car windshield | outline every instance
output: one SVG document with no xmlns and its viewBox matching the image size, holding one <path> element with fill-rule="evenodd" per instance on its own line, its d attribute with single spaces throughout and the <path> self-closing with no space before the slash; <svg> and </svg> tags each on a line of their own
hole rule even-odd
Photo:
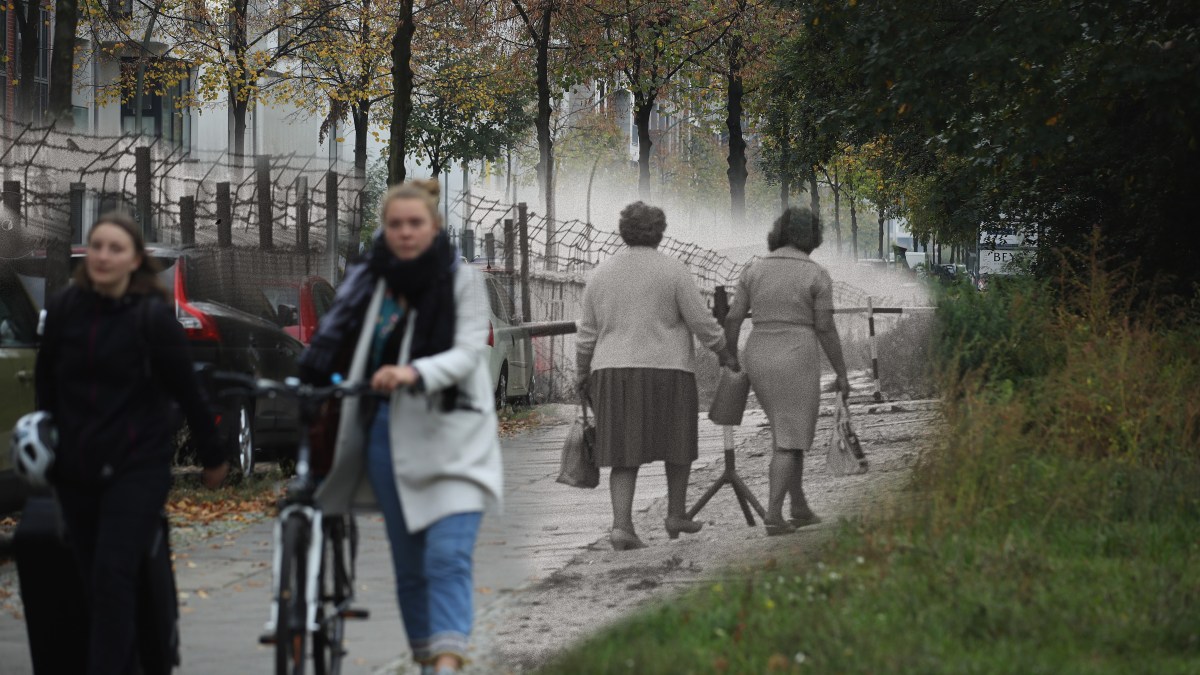
<svg viewBox="0 0 1200 675">
<path fill-rule="evenodd" d="M 36 324 L 36 314 L 22 285 L 15 274 L 10 274 L 0 269 L 0 347 L 7 347 L 31 345 L 35 342 Z"/>
<path fill-rule="evenodd" d="M 275 308 L 278 313 L 279 306 L 290 306 L 297 312 L 292 317 L 298 317 L 300 292 L 298 286 L 286 285 L 276 285 L 274 286 L 265 286 L 261 289 L 271 306 Z M 296 325 L 297 321 L 293 320 L 286 325 Z"/>
<path fill-rule="evenodd" d="M 206 256 L 189 256 L 187 260 L 186 275 L 186 296 L 189 301 L 218 303 L 247 313 L 277 324 L 276 309 L 261 287 L 247 278 L 243 278 L 243 271 L 231 264 L 223 264 L 214 257 Z"/>
</svg>

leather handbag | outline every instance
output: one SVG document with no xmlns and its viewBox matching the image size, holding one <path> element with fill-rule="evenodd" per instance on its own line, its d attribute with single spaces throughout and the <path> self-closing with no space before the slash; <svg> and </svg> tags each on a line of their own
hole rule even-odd
<svg viewBox="0 0 1200 675">
<path fill-rule="evenodd" d="M 829 438 L 827 453 L 827 464 L 831 472 L 835 475 L 841 476 L 867 473 L 868 463 L 858 437 L 851 427 L 848 407 L 844 399 L 838 394 L 835 412 L 835 422 Z"/>
<path fill-rule="evenodd" d="M 581 413 L 576 419 L 564 443 L 561 459 L 560 471 L 557 482 L 573 487 L 584 488 L 596 488 L 599 483 L 599 469 L 595 462 L 595 442 L 596 430 L 588 416 L 588 406 L 586 401 L 581 403 Z"/>
<path fill-rule="evenodd" d="M 709 419 L 718 425 L 729 426 L 736 426 L 741 424 L 747 404 L 750 388 L 750 382 L 749 377 L 744 370 L 735 372 L 727 368 L 722 368 L 720 373 L 717 387 L 712 404 L 709 411 Z"/>
</svg>

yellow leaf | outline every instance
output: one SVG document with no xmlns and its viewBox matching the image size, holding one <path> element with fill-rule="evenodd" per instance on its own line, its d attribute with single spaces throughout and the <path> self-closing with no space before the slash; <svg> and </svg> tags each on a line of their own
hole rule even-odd
<svg viewBox="0 0 1200 675">
<path fill-rule="evenodd" d="M 1056 126 L 1059 120 L 1059 115 L 1054 115 L 1046 120 L 1045 123 L 1046 126 L 1052 126 L 1050 127 Z"/>
</svg>

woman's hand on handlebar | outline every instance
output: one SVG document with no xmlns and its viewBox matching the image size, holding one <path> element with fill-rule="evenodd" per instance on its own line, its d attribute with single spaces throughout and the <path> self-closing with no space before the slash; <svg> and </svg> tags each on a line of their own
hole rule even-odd
<svg viewBox="0 0 1200 675">
<path fill-rule="evenodd" d="M 371 379 L 371 386 L 376 392 L 390 393 L 398 388 L 415 386 L 420 379 L 420 373 L 410 365 L 387 365 L 380 368 Z"/>
<path fill-rule="evenodd" d="M 202 469 L 202 483 L 206 488 L 215 490 L 221 486 L 227 476 L 229 469 L 229 462 L 224 462 L 216 467 Z"/>
</svg>

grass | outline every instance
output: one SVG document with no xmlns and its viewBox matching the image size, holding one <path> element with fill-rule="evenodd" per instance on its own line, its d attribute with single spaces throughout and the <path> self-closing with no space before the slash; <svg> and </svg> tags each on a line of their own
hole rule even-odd
<svg viewBox="0 0 1200 675">
<path fill-rule="evenodd" d="M 935 349 L 946 406 L 945 433 L 923 456 L 911 480 L 918 499 L 898 506 L 884 519 L 843 523 L 830 545 L 810 559 L 758 569 L 734 581 L 701 588 L 607 630 L 544 667 L 543 673 L 1200 673 L 1200 402 L 1200 331 L 1193 327 L 1158 328 L 1152 319 L 1133 320 L 1117 279 L 1098 272 L 1062 301 L 1023 281 L 967 297 L 952 293 L 942 300 Z"/>
</svg>

